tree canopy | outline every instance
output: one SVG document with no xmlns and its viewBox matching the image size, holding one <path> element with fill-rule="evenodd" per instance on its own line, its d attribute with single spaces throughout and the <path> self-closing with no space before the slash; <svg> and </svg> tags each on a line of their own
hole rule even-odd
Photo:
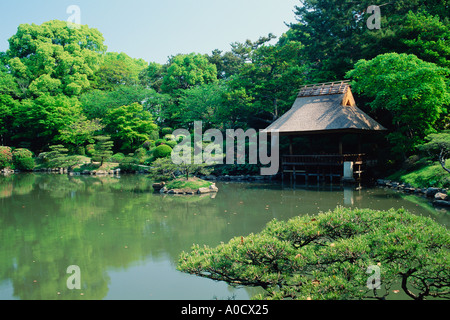
<svg viewBox="0 0 450 320">
<path fill-rule="evenodd" d="M 161 86 L 161 90 L 166 93 L 176 93 L 177 90 L 182 89 L 188 89 L 198 85 L 211 83 L 217 81 L 217 69 L 215 65 L 210 63 L 205 55 L 192 53 L 190 54 L 183 54 L 172 57 L 169 62 L 166 73 L 163 78 Z"/>
<path fill-rule="evenodd" d="M 373 109 L 380 109 L 388 111 L 392 117 L 393 132 L 389 135 L 389 139 L 393 144 L 393 150 L 403 155 L 413 150 L 413 148 L 423 142 L 425 136 L 434 131 L 434 126 L 441 116 L 448 112 L 446 107 L 450 102 L 450 93 L 448 87 L 447 78 L 450 74 L 450 70 L 421 60 L 414 55 L 392 53 L 380 55 L 370 61 L 362 60 L 355 64 L 355 69 L 346 74 L 354 80 L 353 87 L 356 92 L 372 99 L 369 105 Z"/>
<path fill-rule="evenodd" d="M 450 269 L 448 264 L 450 236 L 448 230 L 431 219 L 411 214 L 404 210 L 375 211 L 368 209 L 341 208 L 314 216 L 302 216 L 286 221 L 271 221 L 261 233 L 235 238 L 214 248 L 207 246 L 194 245 L 191 252 L 182 252 L 177 266 L 180 271 L 215 280 L 227 282 L 231 285 L 261 287 L 265 291 L 257 298 L 264 299 L 337 300 L 384 299 L 389 296 L 391 287 L 398 286 L 406 295 L 415 300 L 422 300 L 434 297 L 449 298 L 449 284 Z M 370 274 L 375 267 L 379 269 L 379 282 L 375 284 L 371 281 Z"/>
<path fill-rule="evenodd" d="M 295 9 L 296 23 L 290 24 L 287 32 L 277 37 L 273 34 L 231 43 L 228 50 L 215 49 L 209 54 L 195 52 L 172 55 L 162 64 L 131 57 L 124 52 L 107 52 L 103 35 L 99 30 L 85 25 L 71 29 L 65 21 L 52 20 L 41 24 L 22 24 L 10 38 L 8 51 L 0 53 L 0 142 L 5 145 L 28 148 L 37 153 L 47 150 L 51 145 L 66 144 L 71 153 L 89 144 L 94 134 L 80 133 L 96 121 L 104 126 L 94 135 L 109 135 L 114 144 L 114 151 L 132 152 L 158 139 L 159 128 L 191 128 L 194 121 L 203 120 L 205 128 L 232 129 L 263 129 L 290 109 L 301 85 L 351 78 L 359 107 L 377 118 L 382 125 L 390 130 L 388 151 L 394 161 L 408 157 L 424 142 L 425 136 L 449 128 L 449 90 L 450 14 L 448 1 L 403 0 L 390 3 L 383 1 L 326 1 L 304 0 Z M 371 13 L 366 10 L 370 5 L 379 5 L 381 12 L 381 29 L 369 29 L 366 25 Z"/>
</svg>

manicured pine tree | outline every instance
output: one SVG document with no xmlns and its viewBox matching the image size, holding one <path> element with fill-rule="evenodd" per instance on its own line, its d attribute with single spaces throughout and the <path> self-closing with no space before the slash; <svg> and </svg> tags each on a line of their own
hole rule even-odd
<svg viewBox="0 0 450 320">
<path fill-rule="evenodd" d="M 97 141 L 94 148 L 95 150 L 93 156 L 93 160 L 102 162 L 101 163 L 100 167 L 101 166 L 103 165 L 104 161 L 110 158 L 113 154 L 112 148 L 114 143 L 110 139 L 112 138 L 109 136 L 96 136 L 95 138 Z"/>
</svg>

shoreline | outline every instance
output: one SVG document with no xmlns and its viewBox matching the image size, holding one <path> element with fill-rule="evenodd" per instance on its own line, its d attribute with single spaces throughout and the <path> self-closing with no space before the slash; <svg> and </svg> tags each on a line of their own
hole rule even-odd
<svg viewBox="0 0 450 320">
<path fill-rule="evenodd" d="M 450 200 L 449 189 L 445 188 L 439 188 L 431 186 L 430 187 L 422 188 L 414 187 L 408 184 L 403 183 L 386 179 L 378 179 L 376 182 L 376 186 L 390 189 L 399 191 L 405 194 L 414 195 L 431 200 L 432 204 L 437 207 L 450 209 Z"/>
<path fill-rule="evenodd" d="M 374 184 L 374 186 L 398 191 L 410 195 L 415 195 L 429 200 L 436 207 L 450 209 L 450 190 L 446 188 L 440 188 L 432 186 L 423 188 L 414 187 L 408 184 L 403 183 L 386 179 L 377 179 Z M 144 175 L 150 172 L 147 168 L 134 171 L 123 171 L 119 168 L 111 170 L 96 170 L 70 171 L 67 169 L 53 168 L 55 169 L 39 169 L 31 171 L 24 171 L 8 169 L 4 169 L 0 170 L 0 175 L 5 176 L 16 174 L 33 173 L 64 174 L 70 176 L 119 176 L 124 174 L 137 175 Z M 198 178 L 208 181 L 222 181 L 245 182 L 269 182 L 278 181 L 276 176 L 229 175 L 218 176 L 212 175 L 200 176 Z"/>
</svg>

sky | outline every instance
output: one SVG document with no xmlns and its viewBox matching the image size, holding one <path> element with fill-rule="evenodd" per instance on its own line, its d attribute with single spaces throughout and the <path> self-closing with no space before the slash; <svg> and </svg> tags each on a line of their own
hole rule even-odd
<svg viewBox="0 0 450 320">
<path fill-rule="evenodd" d="M 300 4 L 300 0 L 145 0 L 0 0 L 0 52 L 8 50 L 8 39 L 15 34 L 20 24 L 37 24 L 56 19 L 66 21 L 72 16 L 73 12 L 67 12 L 68 6 L 75 5 L 79 7 L 81 24 L 98 29 L 103 35 L 109 52 L 123 52 L 134 58 L 141 58 L 148 62 L 166 63 L 169 56 L 179 54 L 195 53 L 209 54 L 215 49 L 230 51 L 232 42 L 243 42 L 248 39 L 254 41 L 271 33 L 278 37 L 288 30 L 286 24 L 295 22 L 295 6 Z"/>
</svg>

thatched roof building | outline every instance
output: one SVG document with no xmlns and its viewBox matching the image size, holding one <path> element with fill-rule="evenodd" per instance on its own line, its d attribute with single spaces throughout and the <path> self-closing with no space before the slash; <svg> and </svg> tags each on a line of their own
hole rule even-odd
<svg viewBox="0 0 450 320">
<path fill-rule="evenodd" d="M 361 133 L 375 131 L 381 131 L 386 129 L 357 107 L 348 81 L 335 82 L 309 85 L 302 88 L 292 108 L 285 114 L 264 130 L 268 133 L 278 131 L 280 135 L 287 135 L 291 136 L 298 135 L 326 133 Z"/>
</svg>

